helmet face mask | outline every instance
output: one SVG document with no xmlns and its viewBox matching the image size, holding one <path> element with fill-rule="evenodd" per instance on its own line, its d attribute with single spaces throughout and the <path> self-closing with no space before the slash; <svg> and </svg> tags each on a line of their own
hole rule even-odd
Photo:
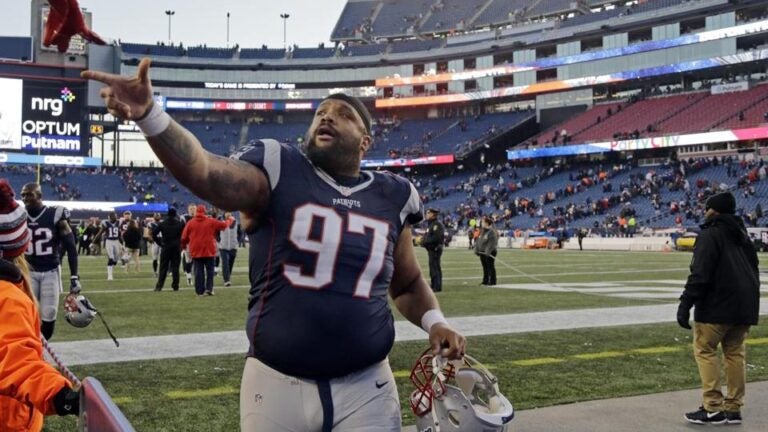
<svg viewBox="0 0 768 432">
<path fill-rule="evenodd" d="M 66 321 L 75 327 L 82 328 L 87 327 L 95 317 L 98 312 L 86 297 L 82 295 L 70 294 L 65 298 L 64 308 L 66 312 L 65 317 Z"/>
<path fill-rule="evenodd" d="M 418 432 L 433 431 L 505 431 L 508 423 L 514 418 L 514 409 L 508 399 L 499 392 L 497 379 L 488 369 L 475 359 L 466 354 L 462 360 L 448 361 L 441 357 L 434 357 L 428 349 L 420 357 L 412 369 L 410 379 L 417 388 L 411 394 L 410 399 L 411 407 L 417 418 L 417 428 Z"/>
</svg>

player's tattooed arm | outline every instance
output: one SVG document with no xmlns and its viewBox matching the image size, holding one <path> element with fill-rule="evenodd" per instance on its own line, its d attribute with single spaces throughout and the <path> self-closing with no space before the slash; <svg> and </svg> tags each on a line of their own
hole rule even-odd
<svg viewBox="0 0 768 432">
<path fill-rule="evenodd" d="M 394 265 L 394 270 L 389 292 L 397 308 L 406 319 L 419 326 L 421 318 L 426 311 L 439 308 L 437 300 L 423 276 L 419 267 L 412 244 L 412 238 L 410 226 L 406 226 L 402 231 L 396 245 L 393 259 Z"/>
<path fill-rule="evenodd" d="M 171 121 L 169 127 L 157 136 L 147 138 L 154 152 L 175 178 L 197 196 L 224 210 L 238 210 L 257 211 L 263 208 L 269 193 L 269 184 L 264 172 L 249 163 L 213 154 L 205 150 L 194 135 L 174 121 Z"/>
</svg>

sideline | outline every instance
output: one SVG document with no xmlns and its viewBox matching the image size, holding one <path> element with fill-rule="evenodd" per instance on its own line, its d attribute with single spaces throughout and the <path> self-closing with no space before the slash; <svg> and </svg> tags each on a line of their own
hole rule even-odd
<svg viewBox="0 0 768 432">
<path fill-rule="evenodd" d="M 120 339 L 121 346 L 117 349 L 110 339 L 63 342 L 55 342 L 51 344 L 66 365 L 78 365 L 201 356 L 245 353 L 249 344 L 244 331 L 228 331 L 230 332 L 198 333 L 127 338 Z M 496 315 L 461 317 L 450 318 L 450 323 L 466 336 L 476 336 L 605 327 L 673 322 L 677 304 L 664 304 L 610 308 L 597 308 Z M 426 335 L 421 329 L 406 321 L 395 321 L 396 341 L 426 340 Z M 762 298 L 761 310 L 768 311 L 768 298 Z"/>
</svg>

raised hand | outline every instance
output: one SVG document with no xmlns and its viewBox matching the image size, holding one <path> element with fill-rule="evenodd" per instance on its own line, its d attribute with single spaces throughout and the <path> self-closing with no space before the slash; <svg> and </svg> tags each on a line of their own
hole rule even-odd
<svg viewBox="0 0 768 432">
<path fill-rule="evenodd" d="M 153 103 L 151 82 L 149 76 L 150 59 L 145 58 L 139 63 L 137 76 L 124 76 L 88 70 L 82 72 L 81 77 L 86 79 L 99 81 L 105 84 L 100 93 L 110 114 L 120 119 L 131 120 L 141 119 L 149 110 Z"/>
</svg>

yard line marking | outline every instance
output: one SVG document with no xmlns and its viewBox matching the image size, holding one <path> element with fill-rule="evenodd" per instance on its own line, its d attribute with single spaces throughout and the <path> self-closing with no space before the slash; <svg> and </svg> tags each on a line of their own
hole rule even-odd
<svg viewBox="0 0 768 432">
<path fill-rule="evenodd" d="M 596 272 L 592 271 L 586 272 L 547 273 L 543 274 L 530 274 L 526 275 L 514 274 L 497 275 L 497 279 L 504 278 L 519 278 L 542 277 L 569 276 L 594 275 L 625 274 L 648 273 L 648 269 L 643 269 L 639 270 L 623 270 Z M 686 267 L 681 268 L 653 269 L 654 273 L 667 272 L 686 272 L 690 270 Z M 480 278 L 478 277 L 451 277 L 447 278 L 443 278 L 443 280 L 475 280 Z"/>
<path fill-rule="evenodd" d="M 172 399 L 182 399 L 202 397 L 220 396 L 239 393 L 239 389 L 227 386 L 222 387 L 218 387 L 206 389 L 186 390 L 177 390 L 166 392 L 165 395 Z"/>
<path fill-rule="evenodd" d="M 578 354 L 571 357 L 581 360 L 593 360 L 598 359 L 618 357 L 626 355 L 626 353 L 615 351 L 607 351 L 603 352 L 593 353 Z"/>
</svg>

